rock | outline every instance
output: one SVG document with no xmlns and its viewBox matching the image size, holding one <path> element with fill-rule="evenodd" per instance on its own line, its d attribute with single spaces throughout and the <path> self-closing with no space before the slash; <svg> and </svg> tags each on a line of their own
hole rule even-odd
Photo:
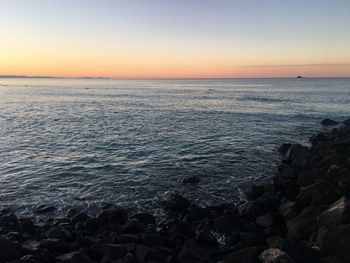
<svg viewBox="0 0 350 263">
<path fill-rule="evenodd" d="M 342 122 L 346 125 L 350 125 L 350 119 L 348 119 Z"/>
<path fill-rule="evenodd" d="M 264 194 L 265 191 L 264 186 L 258 186 L 254 184 L 252 184 L 247 190 L 245 194 L 248 200 L 255 200 L 259 197 Z"/>
<path fill-rule="evenodd" d="M 329 256 L 329 257 L 322 258 L 320 261 L 320 263 L 342 263 L 338 258 L 333 256 Z"/>
<path fill-rule="evenodd" d="M 276 223 L 276 214 L 268 213 L 270 214 L 265 214 L 257 217 L 256 220 L 256 224 L 262 227 L 270 227 L 274 224 Z"/>
<path fill-rule="evenodd" d="M 315 182 L 315 174 L 313 172 L 307 171 L 303 171 L 298 175 L 297 180 L 297 185 L 301 187 L 309 186 Z"/>
<path fill-rule="evenodd" d="M 181 181 L 182 184 L 195 184 L 200 182 L 200 179 L 198 177 L 194 176 L 189 176 L 191 177 L 183 178 Z"/>
<path fill-rule="evenodd" d="M 190 206 L 191 204 L 189 200 L 177 194 L 172 194 L 170 197 L 163 201 L 163 204 L 171 210 L 176 211 L 183 211 L 187 210 Z"/>
<path fill-rule="evenodd" d="M 195 204 L 192 204 L 188 210 L 187 217 L 188 220 L 192 221 L 196 221 L 200 220 L 204 218 L 211 218 L 211 212 L 209 208 L 205 207 L 201 207 Z"/>
<path fill-rule="evenodd" d="M 288 202 L 281 204 L 279 207 L 279 211 L 281 215 L 286 219 L 284 220 L 289 220 L 293 218 L 297 215 L 295 207 L 296 202 Z"/>
<path fill-rule="evenodd" d="M 136 219 L 131 219 L 122 227 L 121 232 L 124 233 L 135 234 L 144 232 L 145 229 L 144 228 L 142 224 Z"/>
<path fill-rule="evenodd" d="M 126 223 L 128 219 L 128 214 L 126 210 L 124 208 L 120 207 L 109 207 L 98 214 L 97 218 L 103 222 L 116 223 L 122 225 Z"/>
<path fill-rule="evenodd" d="M 62 261 L 60 262 L 78 263 L 90 263 L 92 262 L 89 258 L 88 256 L 81 252 L 75 251 L 77 252 L 72 252 L 62 255 L 58 257 L 57 256 L 57 260 Z"/>
<path fill-rule="evenodd" d="M 97 247 L 97 249 L 100 253 L 104 254 L 113 259 L 118 259 L 122 257 L 127 253 L 127 249 L 124 246 L 116 244 L 102 244 Z"/>
<path fill-rule="evenodd" d="M 283 144 L 280 146 L 278 151 L 282 154 L 284 155 L 288 152 L 289 148 L 293 145 L 289 143 L 284 143 L 286 144 Z"/>
<path fill-rule="evenodd" d="M 183 246 L 178 256 L 179 262 L 210 262 L 210 258 L 213 256 L 217 249 L 216 246 L 212 246 L 211 244 L 200 242 L 194 239 L 189 239 Z"/>
<path fill-rule="evenodd" d="M 242 249 L 234 252 L 230 254 L 225 258 L 224 263 L 258 263 L 258 257 L 262 252 L 265 248 L 263 247 L 250 247 L 248 248 Z"/>
<path fill-rule="evenodd" d="M 302 241 L 294 239 L 281 239 L 276 242 L 276 247 L 281 250 L 287 253 L 294 261 L 298 263 L 302 263 L 319 262 L 320 258 L 320 255 L 304 241 Z"/>
<path fill-rule="evenodd" d="M 288 230 L 288 236 L 293 238 L 306 239 L 307 239 L 312 232 L 316 231 L 317 227 L 317 218 L 320 213 L 321 209 L 320 207 L 305 207 L 301 213 L 290 220 L 289 219 L 286 223 Z"/>
<path fill-rule="evenodd" d="M 36 213 L 41 214 L 46 213 L 50 213 L 54 212 L 57 208 L 53 206 L 48 206 L 42 205 L 38 207 L 33 211 Z"/>
<path fill-rule="evenodd" d="M 65 227 L 57 226 L 53 226 L 55 227 L 51 227 L 47 232 L 46 230 L 45 234 L 44 234 L 46 238 L 48 238 L 59 239 L 68 241 L 71 240 L 72 236 L 70 232 Z"/>
<path fill-rule="evenodd" d="M 240 220 L 238 216 L 233 214 L 229 214 L 227 215 L 223 215 L 215 219 L 214 220 L 214 225 L 217 232 L 223 234 L 229 234 L 241 226 Z"/>
<path fill-rule="evenodd" d="M 262 263 L 295 263 L 293 259 L 286 253 L 276 248 L 271 248 L 266 250 L 260 254 L 259 258 Z"/>
<path fill-rule="evenodd" d="M 317 243 L 321 249 L 330 255 L 334 255 L 340 259 L 345 263 L 350 263 L 350 224 L 345 224 L 347 225 L 342 225 L 336 226 L 330 230 L 325 227 L 320 227 L 318 231 L 317 239 Z"/>
<path fill-rule="evenodd" d="M 146 226 L 146 225 L 151 224 L 155 224 L 156 222 L 156 220 L 154 216 L 150 214 L 146 213 L 138 213 L 131 216 L 132 220 L 134 218 L 138 220 L 140 222 Z"/>
<path fill-rule="evenodd" d="M 90 218 L 84 223 L 85 227 L 85 230 L 89 233 L 91 234 L 96 233 L 101 226 L 102 222 L 97 218 Z"/>
<path fill-rule="evenodd" d="M 324 226 L 328 228 L 331 228 L 337 226 L 337 225 L 346 224 L 350 223 L 350 201 L 348 197 L 343 197 L 334 203 L 323 212 L 320 214 L 319 219 L 319 225 Z"/>
<path fill-rule="evenodd" d="M 56 239 L 42 239 L 40 242 L 40 248 L 44 248 L 50 250 L 48 251 L 61 252 L 67 252 L 71 250 L 71 245 L 68 243 L 62 240 Z"/>
<path fill-rule="evenodd" d="M 255 221 L 256 217 L 270 212 L 274 212 L 277 208 L 278 204 L 278 200 L 268 195 L 264 195 L 253 201 L 249 201 L 242 204 L 242 205 L 238 206 L 238 209 L 239 215 L 245 218 Z"/>
<path fill-rule="evenodd" d="M 218 246 L 218 244 L 217 240 L 212 233 L 208 230 L 204 230 L 206 229 L 199 231 L 196 236 L 196 240 L 203 243 L 207 244 L 211 246 Z"/>
<path fill-rule="evenodd" d="M 323 120 L 322 119 L 321 124 L 325 126 L 330 126 L 339 124 L 339 122 L 338 122 L 327 118 Z"/>
<path fill-rule="evenodd" d="M 135 251 L 135 256 L 137 260 L 138 263 L 153 262 L 166 262 L 166 259 L 162 253 L 160 253 L 155 249 L 140 245 L 137 245 Z"/>
<path fill-rule="evenodd" d="M 73 226 L 77 225 L 75 224 L 79 222 L 83 223 L 90 218 L 89 217 L 86 213 L 81 212 L 83 213 L 78 213 L 77 215 L 73 216 L 71 220 L 71 223 Z"/>
<path fill-rule="evenodd" d="M 18 256 L 18 252 L 21 246 L 16 242 L 13 242 L 12 240 L 1 237 L 0 238 L 0 260 L 4 260 L 2 261 L 5 262 L 16 259 L 19 255 Z"/>
<path fill-rule="evenodd" d="M 41 243 L 35 240 L 29 240 L 25 242 L 22 245 L 22 249 L 28 253 L 36 253 L 39 249 L 41 244 L 39 244 Z"/>
<path fill-rule="evenodd" d="M 313 145 L 316 145 L 321 142 L 328 142 L 329 140 L 329 139 L 326 135 L 322 133 L 318 133 L 317 135 L 313 135 L 309 140 Z"/>
</svg>

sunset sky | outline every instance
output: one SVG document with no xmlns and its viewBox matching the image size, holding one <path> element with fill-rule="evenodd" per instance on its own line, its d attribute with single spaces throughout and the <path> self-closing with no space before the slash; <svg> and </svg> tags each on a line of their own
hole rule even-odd
<svg viewBox="0 0 350 263">
<path fill-rule="evenodd" d="M 312 76 L 350 76 L 350 0 L 344 0 L 218 0 L 0 0 L 0 75 L 44 75 L 74 77 L 83 76 L 127 77 L 293 77 L 297 75 Z"/>
</svg>

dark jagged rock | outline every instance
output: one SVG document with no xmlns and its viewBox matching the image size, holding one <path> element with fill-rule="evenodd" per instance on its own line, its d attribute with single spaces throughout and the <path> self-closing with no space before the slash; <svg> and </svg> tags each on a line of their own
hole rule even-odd
<svg viewBox="0 0 350 263">
<path fill-rule="evenodd" d="M 288 151 L 292 145 L 293 144 L 288 143 L 284 143 L 286 144 L 282 144 L 279 148 L 278 150 L 281 154 L 285 155 Z"/>
<path fill-rule="evenodd" d="M 156 222 L 156 220 L 154 216 L 148 213 L 138 213 L 131 216 L 131 218 L 135 218 L 136 219 L 140 222 L 145 225 L 151 224 L 155 224 Z"/>
<path fill-rule="evenodd" d="M 100 221 L 105 223 L 107 222 L 112 223 L 116 223 L 122 225 L 127 222 L 128 218 L 128 214 L 126 210 L 124 208 L 120 207 L 108 207 L 102 211 L 97 217 Z"/>
<path fill-rule="evenodd" d="M 339 122 L 338 122 L 327 118 L 323 120 L 322 119 L 321 124 L 325 126 L 330 126 L 339 124 Z"/>
</svg>

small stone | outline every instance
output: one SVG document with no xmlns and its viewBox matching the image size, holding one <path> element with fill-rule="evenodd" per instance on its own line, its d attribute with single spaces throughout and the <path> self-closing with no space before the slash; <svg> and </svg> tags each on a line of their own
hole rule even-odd
<svg viewBox="0 0 350 263">
<path fill-rule="evenodd" d="M 58 260 L 62 262 L 77 263 L 89 263 L 93 262 L 88 258 L 88 256 L 81 252 L 72 252 L 65 254 L 58 257 L 57 258 Z"/>
</svg>

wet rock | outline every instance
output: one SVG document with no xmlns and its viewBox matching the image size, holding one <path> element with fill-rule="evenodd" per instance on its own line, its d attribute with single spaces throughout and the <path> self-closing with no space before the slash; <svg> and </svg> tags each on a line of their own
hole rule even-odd
<svg viewBox="0 0 350 263">
<path fill-rule="evenodd" d="M 84 223 L 87 219 L 88 221 L 89 217 L 86 213 L 82 212 L 83 213 L 79 213 L 72 217 L 71 222 L 71 223 L 74 227 L 78 222 Z"/>
<path fill-rule="evenodd" d="M 140 237 L 138 235 L 128 234 L 118 234 L 118 235 L 114 237 L 113 242 L 116 243 L 139 243 L 140 241 Z"/>
<path fill-rule="evenodd" d="M 281 215 L 286 219 L 284 220 L 289 220 L 293 218 L 297 215 L 295 205 L 297 204 L 294 202 L 288 202 L 281 204 L 279 207 L 279 211 Z"/>
<path fill-rule="evenodd" d="M 196 236 L 196 240 L 203 243 L 207 244 L 211 246 L 218 246 L 218 244 L 217 240 L 211 231 L 205 229 L 200 231 L 199 231 Z"/>
<path fill-rule="evenodd" d="M 342 263 L 338 258 L 333 256 L 329 256 L 329 257 L 322 258 L 320 261 L 320 263 Z"/>
<path fill-rule="evenodd" d="M 198 221 L 204 218 L 211 218 L 211 213 L 210 209 L 206 207 L 202 207 L 195 204 L 192 204 L 188 210 L 187 216 L 186 218 L 187 220 L 192 222 L 194 221 Z"/>
<path fill-rule="evenodd" d="M 287 253 L 294 261 L 298 263 L 302 263 L 319 262 L 320 258 L 320 257 L 319 253 L 309 246 L 307 242 L 294 239 L 281 239 L 276 242 L 276 247 L 281 250 Z"/>
<path fill-rule="evenodd" d="M 293 145 L 289 143 L 284 143 L 286 144 L 282 144 L 279 148 L 279 152 L 284 155 L 288 152 L 289 148 Z"/>
<path fill-rule="evenodd" d="M 140 245 L 137 245 L 135 251 L 135 257 L 137 261 L 137 262 L 141 263 L 148 262 L 166 262 L 166 260 L 165 256 L 161 253 L 159 253 L 156 249 Z"/>
<path fill-rule="evenodd" d="M 140 233 L 145 231 L 143 230 L 145 230 L 143 226 L 138 220 L 134 218 L 134 219 L 127 220 L 129 221 L 122 227 L 121 232 L 124 233 L 135 234 Z"/>
<path fill-rule="evenodd" d="M 297 185 L 301 187 L 303 187 L 311 185 L 314 183 L 315 183 L 315 174 L 312 172 L 308 171 L 304 171 L 300 173 L 297 178 Z"/>
<path fill-rule="evenodd" d="M 118 259 L 122 257 L 127 253 L 127 249 L 124 246 L 116 244 L 103 244 L 98 246 L 94 248 L 99 251 L 101 253 L 113 259 Z"/>
<path fill-rule="evenodd" d="M 328 142 L 329 140 L 329 139 L 326 135 L 322 133 L 318 133 L 317 135 L 314 135 L 309 139 L 312 144 L 315 145 L 316 145 L 321 142 Z"/>
<path fill-rule="evenodd" d="M 265 248 L 263 247 L 251 247 L 243 249 L 234 252 L 230 254 L 225 258 L 224 263 L 258 263 L 259 261 L 258 256 L 263 252 Z"/>
<path fill-rule="evenodd" d="M 56 211 L 57 208 L 53 206 L 50 206 L 42 205 L 38 207 L 34 210 L 35 213 L 42 214 L 47 213 L 51 213 L 55 211 Z"/>
<path fill-rule="evenodd" d="M 63 240 L 71 240 L 72 236 L 70 231 L 69 231 L 64 227 L 59 226 L 55 226 L 46 231 L 45 234 L 44 234 L 46 238 L 60 239 Z"/>
<path fill-rule="evenodd" d="M 22 245 L 22 250 L 26 251 L 27 253 L 31 253 L 33 254 L 39 251 L 40 245 L 41 245 L 39 241 L 33 240 L 29 240 L 25 242 Z"/>
<path fill-rule="evenodd" d="M 58 257 L 57 256 L 57 260 L 61 262 L 78 263 L 90 263 L 92 262 L 87 255 L 81 252 L 75 251 L 77 252 L 72 252 L 62 255 Z"/>
<path fill-rule="evenodd" d="M 208 243 L 200 242 L 194 239 L 190 239 L 185 243 L 180 252 L 178 258 L 180 263 L 181 262 L 210 262 L 210 258 L 213 256 L 216 251 L 216 247 L 209 244 Z"/>
<path fill-rule="evenodd" d="M 229 234 L 241 226 L 240 220 L 238 216 L 233 214 L 229 214 L 227 215 L 223 215 L 219 217 L 214 219 L 214 225 L 217 232 L 223 234 Z"/>
<path fill-rule="evenodd" d="M 1 237 L 0 238 L 0 259 L 4 262 L 15 259 L 18 257 L 18 253 L 21 246 L 16 242 L 13 242 L 12 240 Z"/>
<path fill-rule="evenodd" d="M 85 229 L 86 231 L 91 234 L 96 233 L 101 226 L 102 222 L 97 218 L 90 218 L 84 223 Z"/>
<path fill-rule="evenodd" d="M 327 118 L 323 120 L 322 119 L 321 124 L 325 126 L 330 126 L 339 124 L 339 122 L 338 122 Z"/>
<path fill-rule="evenodd" d="M 66 252 L 70 251 L 72 246 L 68 243 L 62 240 L 58 239 L 42 239 L 40 242 L 40 247 L 43 248 L 50 250 L 48 251 L 62 252 Z"/>
<path fill-rule="evenodd" d="M 293 259 L 286 253 L 276 248 L 271 248 L 266 250 L 259 255 L 259 260 L 263 263 L 295 263 Z"/>
<path fill-rule="evenodd" d="M 191 204 L 189 200 L 182 196 L 177 194 L 172 194 L 170 197 L 163 201 L 163 204 L 171 210 L 176 211 L 183 211 L 187 210 L 190 206 Z"/>
<path fill-rule="evenodd" d="M 253 201 L 249 201 L 244 203 L 238 207 L 238 209 L 239 215 L 245 218 L 255 221 L 256 217 L 277 210 L 278 202 L 276 199 L 268 195 L 264 195 Z"/>
<path fill-rule="evenodd" d="M 116 223 L 122 225 L 126 223 L 128 219 L 128 214 L 126 210 L 124 208 L 120 207 L 108 207 L 108 208 L 102 211 L 97 217 L 101 222 L 105 222 Z"/>
<path fill-rule="evenodd" d="M 264 194 L 265 191 L 264 186 L 258 186 L 254 184 L 252 184 L 247 190 L 245 194 L 248 200 L 255 200 L 259 197 Z"/>
<path fill-rule="evenodd" d="M 350 119 L 348 119 L 342 122 L 346 125 L 350 125 Z"/>
<path fill-rule="evenodd" d="M 196 184 L 200 182 L 200 179 L 198 177 L 194 176 L 189 176 L 191 177 L 183 178 L 181 181 L 182 184 Z"/>
<path fill-rule="evenodd" d="M 288 230 L 288 236 L 290 237 L 302 239 L 307 239 L 312 232 L 316 231 L 317 227 L 317 218 L 320 213 L 322 208 L 318 207 L 307 207 L 303 209 L 303 210 L 300 214 L 290 220 L 289 219 L 286 223 Z"/>
<path fill-rule="evenodd" d="M 138 220 L 140 222 L 145 225 L 151 224 L 155 224 L 156 222 L 156 220 L 154 216 L 148 213 L 138 213 L 131 216 L 132 220 L 134 218 Z"/>
</svg>

